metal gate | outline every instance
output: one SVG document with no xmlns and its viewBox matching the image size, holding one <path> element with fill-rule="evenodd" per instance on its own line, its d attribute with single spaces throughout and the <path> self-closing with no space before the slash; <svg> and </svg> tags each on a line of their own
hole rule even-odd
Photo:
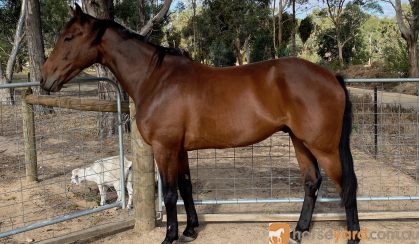
<svg viewBox="0 0 419 244">
<path fill-rule="evenodd" d="M 98 138 L 96 124 L 102 113 L 98 112 L 85 112 L 72 109 L 67 109 L 64 103 L 50 110 L 34 105 L 28 106 L 21 95 L 29 87 L 39 88 L 39 82 L 26 82 L 1 85 L 0 89 L 12 89 L 15 99 L 15 105 L 9 100 L 0 100 L 0 193 L 0 238 L 0 242 L 9 240 L 11 235 L 20 242 L 33 239 L 37 241 L 81 230 L 91 226 L 96 226 L 114 221 L 124 221 L 129 213 L 124 210 L 114 211 L 115 206 L 125 208 L 125 193 L 120 201 L 114 201 L 103 206 L 97 206 L 97 186 L 93 183 L 78 187 L 70 185 L 71 170 L 77 167 L 85 167 L 91 164 L 96 160 L 110 156 L 119 156 L 119 167 L 123 176 L 124 162 L 124 145 L 121 103 L 121 93 L 117 84 L 113 81 L 106 78 L 87 78 L 72 81 L 68 88 L 54 95 L 59 101 L 64 97 L 80 101 L 84 98 L 97 98 L 97 82 L 102 80 L 113 85 L 116 99 L 115 103 L 117 108 L 116 123 L 113 127 L 117 130 L 117 135 L 102 139 Z M 33 117 L 33 121 L 29 122 L 35 131 L 32 136 L 36 145 L 32 148 L 26 148 L 26 139 L 23 139 L 27 129 L 22 123 L 26 108 Z M 28 173 L 28 164 L 35 163 L 34 172 Z M 17 234 L 40 228 L 42 229 L 19 236 Z M 120 185 L 125 185 L 124 177 L 120 177 Z M 57 223 L 72 220 L 68 225 Z M 111 192 L 107 195 L 115 199 L 115 194 Z M 31 182 L 31 177 L 40 180 Z M 28 158 L 27 153 L 35 155 Z M 75 220 L 73 219 L 89 215 L 89 216 Z M 41 228 L 54 224 L 56 225 L 46 228 Z M 35 178 L 29 174 L 37 174 Z"/>
</svg>

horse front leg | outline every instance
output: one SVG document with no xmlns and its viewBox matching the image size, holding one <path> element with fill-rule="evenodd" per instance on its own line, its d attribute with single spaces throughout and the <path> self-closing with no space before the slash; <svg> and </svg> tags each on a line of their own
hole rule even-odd
<svg viewBox="0 0 419 244">
<path fill-rule="evenodd" d="M 165 207 L 166 209 L 167 221 L 166 236 L 162 244 L 171 244 L 173 241 L 178 240 L 178 229 L 177 208 L 176 204 L 178 199 L 177 189 L 179 156 L 179 151 L 171 150 L 167 147 L 157 146 L 153 145 L 153 151 L 162 181 L 163 194 Z"/>
<path fill-rule="evenodd" d="M 188 155 L 186 151 L 182 151 L 179 156 L 180 162 L 180 166 L 178 170 L 178 179 L 179 191 L 184 202 L 184 205 L 187 216 L 187 225 L 180 240 L 183 242 L 189 242 L 195 240 L 197 237 L 197 233 L 194 229 L 199 226 L 197 214 L 194 203 L 193 199 L 192 190 L 192 186 L 190 172 L 188 159 Z"/>
<path fill-rule="evenodd" d="M 291 232 L 290 236 L 293 241 L 299 243 L 301 242 L 302 234 L 309 230 L 314 209 L 317 197 L 317 194 L 321 184 L 322 178 L 318 164 L 316 159 L 310 151 L 304 145 L 301 140 L 297 138 L 291 133 L 290 135 L 293 143 L 296 155 L 304 181 L 304 188 L 305 194 L 302 208 L 299 220 L 296 227 L 294 231 Z"/>
</svg>

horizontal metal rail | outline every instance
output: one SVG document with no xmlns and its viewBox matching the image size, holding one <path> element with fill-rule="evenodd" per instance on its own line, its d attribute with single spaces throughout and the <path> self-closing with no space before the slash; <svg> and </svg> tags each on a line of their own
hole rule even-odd
<svg viewBox="0 0 419 244">
<path fill-rule="evenodd" d="M 42 221 L 29 225 L 1 233 L 0 234 L 0 238 L 2 238 L 17 234 L 35 229 L 44 227 L 50 225 L 55 224 L 76 218 L 95 213 L 116 207 L 120 207 L 121 206 L 121 202 L 115 202 L 115 203 L 102 206 L 93 209 L 89 209 L 69 214 L 64 215 L 47 220 Z"/>
<path fill-rule="evenodd" d="M 15 88 L 26 87 L 39 86 L 40 84 L 40 82 L 20 82 L 18 83 L 12 83 L 0 84 L 0 89 Z"/>
<path fill-rule="evenodd" d="M 399 83 L 399 82 L 403 83 L 408 82 L 412 82 L 414 83 L 419 82 L 419 78 L 349 78 L 344 80 L 347 83 L 397 83 L 395 82 Z"/>
<path fill-rule="evenodd" d="M 251 198 L 247 199 L 242 199 L 220 200 L 196 200 L 193 202 L 197 205 L 207 205 L 228 204 L 242 204 L 265 203 L 299 203 L 304 201 L 304 198 L 263 198 L 259 199 L 255 198 Z M 404 201 L 419 200 L 419 196 L 361 196 L 357 197 L 357 201 Z M 321 197 L 317 199 L 317 202 L 339 202 L 342 200 L 339 198 L 321 198 Z M 183 200 L 178 200 L 176 205 L 183 205 Z M 164 202 L 161 203 L 164 205 Z"/>
</svg>

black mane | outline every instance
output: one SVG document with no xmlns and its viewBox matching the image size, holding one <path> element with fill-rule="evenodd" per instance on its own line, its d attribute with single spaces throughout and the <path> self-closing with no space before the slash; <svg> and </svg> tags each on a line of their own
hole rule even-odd
<svg viewBox="0 0 419 244">
<path fill-rule="evenodd" d="M 111 20 L 97 20 L 93 27 L 93 31 L 96 31 L 96 37 L 94 42 L 99 43 L 107 28 L 113 28 L 118 31 L 121 36 L 125 39 L 135 39 L 146 43 L 152 46 L 156 49 L 154 57 L 158 58 L 156 60 L 156 67 L 159 67 L 162 63 L 166 55 L 179 56 L 185 57 L 191 60 L 191 58 L 188 52 L 178 48 L 173 48 L 165 47 L 152 43 L 148 41 L 147 37 L 141 35 L 124 27 L 118 23 Z"/>
</svg>

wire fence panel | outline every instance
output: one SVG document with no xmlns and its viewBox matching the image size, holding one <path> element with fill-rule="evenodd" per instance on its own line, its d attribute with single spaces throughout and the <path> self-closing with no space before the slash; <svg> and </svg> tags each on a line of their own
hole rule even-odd
<svg viewBox="0 0 419 244">
<path fill-rule="evenodd" d="M 6 237 L 0 239 L 0 243 L 16 242 L 20 243 L 33 239 L 38 241 L 64 235 L 89 228 L 116 222 L 122 222 L 132 215 L 131 211 L 114 209 L 122 203 L 117 201 L 117 189 L 111 187 L 107 193 L 107 204 L 99 209 L 100 197 L 97 184 L 91 181 L 83 182 L 78 185 L 71 184 L 72 171 L 77 168 L 83 169 L 90 166 L 97 160 L 117 155 L 114 168 L 120 170 L 119 159 L 118 134 L 110 136 L 101 136 L 97 125 L 103 117 L 101 112 L 89 112 L 57 107 L 49 108 L 34 105 L 33 110 L 36 148 L 35 153 L 37 160 L 36 168 L 38 181 L 28 183 L 25 171 L 25 149 L 23 137 L 24 130 L 22 126 L 22 93 L 26 88 L 15 89 L 16 104 L 12 106 L 10 100 L 4 99 L 0 101 L 0 193 L 0 236 L 22 229 L 43 226 L 45 227 Z M 81 99 L 88 98 L 98 99 L 97 84 L 93 83 L 81 83 L 72 85 L 53 96 Z M 99 173 L 105 174 L 110 172 L 119 180 L 119 171 L 109 171 L 105 168 L 101 171 L 84 171 L 83 176 Z M 117 131 L 118 120 L 114 119 L 113 131 Z M 90 212 L 97 212 L 78 218 L 70 219 Z M 129 149 L 129 139 L 125 138 L 125 143 Z M 117 118 L 116 113 L 112 113 L 113 117 Z M 55 221 L 60 223 L 48 225 Z"/>
<path fill-rule="evenodd" d="M 417 203 L 411 200 L 419 200 L 419 163 L 419 140 L 418 116 L 419 102 L 417 94 L 419 86 L 419 79 L 371 79 L 365 80 L 355 79 L 347 81 L 353 105 L 353 130 L 351 141 L 359 187 L 358 196 L 360 211 L 413 210 L 419 210 Z M 281 213 L 300 212 L 304 194 L 301 176 L 291 141 L 286 133 L 278 132 L 262 142 L 247 147 L 218 150 L 201 150 L 189 152 L 189 158 L 195 202 L 200 213 Z M 320 190 L 316 212 L 341 212 L 340 199 L 335 186 L 323 172 L 323 183 Z M 159 210 L 163 212 L 163 204 L 160 190 Z M 182 199 L 177 205 L 183 205 Z M 183 213 L 183 207 L 178 208 Z"/>
<path fill-rule="evenodd" d="M 0 235 L 25 227 L 42 226 L 44 227 L 0 239 L 0 242 L 23 242 L 29 239 L 41 240 L 63 235 L 87 228 L 125 220 L 132 217 L 132 211 L 113 209 L 119 204 L 115 190 L 108 191 L 108 205 L 99 208 L 100 196 L 96 183 L 90 182 L 74 185 L 70 184 L 73 169 L 87 167 L 97 160 L 113 156 L 122 156 L 119 149 L 121 135 L 105 136 L 99 134 L 98 121 L 107 117 L 98 112 L 85 112 L 61 107 L 54 108 L 52 113 L 37 106 L 33 107 L 38 181 L 33 183 L 28 182 L 25 143 L 23 139 L 22 93 L 25 88 L 17 88 L 15 92 L 17 104 L 13 105 L 7 100 L 0 100 L 0 193 Z M 354 115 L 351 143 L 359 185 L 358 196 L 360 211 L 418 210 L 417 206 L 419 181 L 419 127 L 419 100 L 417 95 L 419 79 L 403 80 L 349 80 L 348 85 L 352 100 Z M 189 160 L 195 200 L 199 213 L 298 213 L 301 209 L 304 193 L 298 165 L 290 139 L 286 133 L 278 132 L 265 140 L 249 147 L 218 150 L 201 150 L 189 152 Z M 338 195 L 334 184 L 324 175 L 316 209 L 317 212 L 341 212 Z M 97 98 L 97 84 L 81 84 L 69 86 L 57 95 L 62 97 L 85 98 Z M 163 212 L 161 183 L 159 184 L 158 211 Z M 130 137 L 124 137 L 125 153 L 130 154 Z M 112 123 L 115 127 L 121 128 L 123 122 L 116 118 Z M 51 220 L 60 219 L 59 223 L 50 226 Z M 183 213 L 183 206 L 178 209 Z"/>
</svg>

